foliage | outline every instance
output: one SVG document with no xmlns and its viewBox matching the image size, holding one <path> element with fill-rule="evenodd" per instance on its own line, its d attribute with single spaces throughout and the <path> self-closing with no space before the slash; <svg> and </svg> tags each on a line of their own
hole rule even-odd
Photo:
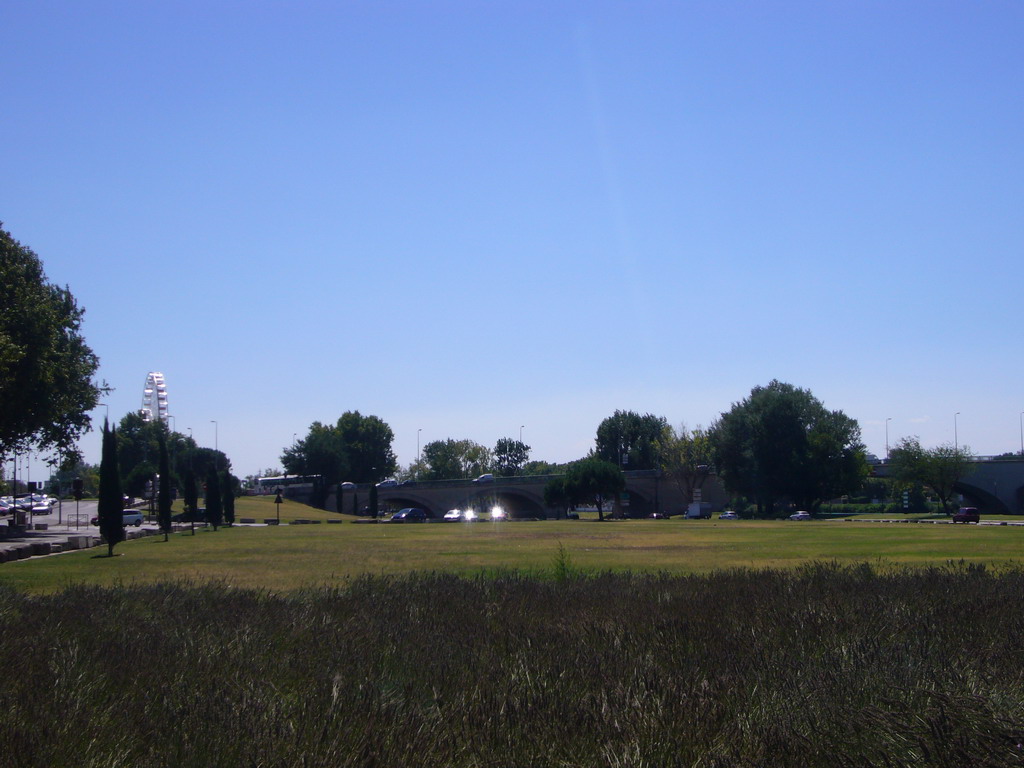
<svg viewBox="0 0 1024 768">
<path fill-rule="evenodd" d="M 556 474 L 563 474 L 569 467 L 569 463 L 558 464 L 540 460 L 533 460 L 527 462 L 522 468 L 521 475 L 526 476 Z"/>
<path fill-rule="evenodd" d="M 308 434 L 291 447 L 285 449 L 281 459 L 286 473 L 300 475 L 318 475 L 322 478 L 316 506 L 323 508 L 326 503 L 327 490 L 343 480 L 361 483 L 374 483 L 394 473 L 397 465 L 392 447 L 393 430 L 377 416 L 362 416 L 357 410 L 343 414 L 334 425 L 324 424 L 318 421 L 312 424 Z"/>
<path fill-rule="evenodd" d="M 573 500 L 568 489 L 567 490 L 565 476 L 557 476 L 550 479 L 545 485 L 543 493 L 545 505 L 552 508 L 560 509 L 564 515 L 573 504 Z"/>
<path fill-rule="evenodd" d="M 19 670 L 0 684 L 5 721 L 0 743 L 6 766 L 351 766 L 564 766 L 799 766 L 803 768 L 1020 766 L 1024 714 L 1020 689 L 1019 640 L 1024 622 L 1024 572 L 965 567 L 916 569 L 883 576 L 870 568 L 812 565 L 796 571 L 742 569 L 703 576 L 580 575 L 570 548 L 545 580 L 507 574 L 469 580 L 438 573 L 359 578 L 341 587 L 292 593 L 182 584 L 129 585 L 105 589 L 78 585 L 42 598 L 0 588 L 0 666 Z M 160 674 L 134 674 L 160 659 Z"/>
<path fill-rule="evenodd" d="M 96 497 L 99 489 L 99 466 L 76 460 L 52 472 L 48 484 L 48 493 L 56 496 L 69 493 L 74 478 L 81 478 L 83 482 L 83 497 Z"/>
<path fill-rule="evenodd" d="M 172 501 L 171 494 L 172 480 L 170 472 L 170 461 L 166 438 L 161 435 L 159 442 L 159 478 L 157 491 L 157 511 L 160 530 L 165 534 L 165 542 L 172 529 Z"/>
<path fill-rule="evenodd" d="M 624 411 L 616 410 L 612 416 L 604 419 L 598 427 L 594 452 L 595 457 L 627 470 L 646 470 L 658 468 L 659 464 L 657 453 L 658 444 L 668 424 L 666 419 L 649 413 L 642 415 L 632 411 Z"/>
<path fill-rule="evenodd" d="M 1015 452 L 1008 452 L 991 457 L 991 460 L 996 461 L 1019 461 L 1024 460 L 1024 452 L 1019 451 Z"/>
<path fill-rule="evenodd" d="M 727 491 L 752 498 L 760 513 L 773 514 L 776 503 L 789 501 L 804 509 L 814 509 L 823 501 L 854 492 L 860 488 L 867 475 L 868 469 L 858 423 L 840 411 L 830 411 L 807 390 L 774 380 L 764 387 L 757 385 L 746 399 L 736 404 L 713 426 L 716 466 Z"/>
<path fill-rule="evenodd" d="M 701 488 L 706 480 L 714 470 L 714 444 L 712 432 L 699 426 L 691 431 L 684 424 L 678 430 L 667 425 L 658 441 L 657 452 L 661 468 L 667 478 L 674 482 L 684 497 L 686 504 L 694 501 L 694 491 Z"/>
<path fill-rule="evenodd" d="M 123 497 L 118 466 L 116 429 L 104 420 L 102 437 L 99 494 L 97 509 L 100 533 L 108 545 L 108 556 L 112 556 L 115 545 L 125 539 L 123 520 Z"/>
<path fill-rule="evenodd" d="M 466 439 L 457 440 L 450 439 L 428 442 L 422 449 L 422 461 L 426 468 L 421 479 L 432 480 L 459 479 L 468 479 L 491 471 L 494 459 L 490 450 L 474 441 Z"/>
<path fill-rule="evenodd" d="M 223 497 L 223 514 L 224 522 L 229 526 L 233 525 L 235 521 L 235 500 L 239 483 L 238 479 L 229 472 L 224 472 L 221 486 Z"/>
<path fill-rule="evenodd" d="M 519 474 L 528 460 L 531 447 L 520 441 L 509 438 L 500 438 L 496 443 L 493 453 L 493 468 L 495 473 L 501 476 L 514 476 Z"/>
<path fill-rule="evenodd" d="M 77 455 L 76 441 L 90 426 L 89 411 L 95 408 L 104 388 L 92 381 L 100 363 L 81 335 L 82 311 L 68 288 L 60 288 L 47 282 L 39 257 L 0 227 L 0 284 L 3 296 L 0 302 L 0 455 L 8 455 L 20 445 L 31 444 L 41 451 L 52 450 L 63 456 Z"/>
<path fill-rule="evenodd" d="M 198 492 L 196 475 L 191 466 L 187 466 L 184 470 L 181 483 L 182 496 L 185 509 L 188 512 L 195 512 L 198 508 Z"/>
<path fill-rule="evenodd" d="M 216 469 L 211 467 L 207 472 L 205 484 L 205 498 L 206 520 L 216 532 L 223 519 L 223 501 L 220 480 L 220 474 Z"/>
<path fill-rule="evenodd" d="M 900 483 L 906 485 L 924 485 L 931 489 L 938 499 L 944 512 L 950 512 L 949 504 L 955 492 L 955 484 L 970 471 L 972 456 L 970 449 L 965 446 L 957 448 L 950 444 L 944 444 L 931 449 L 922 448 L 918 437 L 903 437 L 890 453 L 889 466 L 893 477 Z"/>
<path fill-rule="evenodd" d="M 583 503 L 596 505 L 600 521 L 603 520 L 603 506 L 605 502 L 616 497 L 625 487 L 625 478 L 617 465 L 597 458 L 588 458 L 573 464 L 564 477 L 564 493 L 573 504 Z"/>
</svg>

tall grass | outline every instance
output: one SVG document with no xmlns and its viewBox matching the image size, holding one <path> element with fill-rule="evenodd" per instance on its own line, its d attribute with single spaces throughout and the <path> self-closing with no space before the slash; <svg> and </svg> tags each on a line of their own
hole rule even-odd
<svg viewBox="0 0 1024 768">
<path fill-rule="evenodd" d="M 468 579 L 441 574 L 358 578 L 343 586 L 282 594 L 185 583 L 107 588 L 78 586 L 41 598 L 0 587 L 0 760 L 4 766 L 823 766 L 1018 766 L 1024 758 L 1024 606 L 1024 570 L 957 566 L 880 574 L 865 566 L 811 565 L 799 570 L 729 571 L 700 576 L 579 574 L 563 550 L 547 579 L 509 573 Z"/>
</svg>

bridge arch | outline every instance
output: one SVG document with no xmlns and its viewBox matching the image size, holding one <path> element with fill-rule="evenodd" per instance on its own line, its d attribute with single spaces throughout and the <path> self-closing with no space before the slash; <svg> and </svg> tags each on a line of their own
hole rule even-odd
<svg viewBox="0 0 1024 768">
<path fill-rule="evenodd" d="M 961 481 L 953 483 L 953 490 L 957 493 L 962 495 L 971 502 L 970 506 L 975 506 L 984 512 L 992 514 L 1011 514 L 1011 510 L 1005 502 L 993 493 L 975 485 Z M 1017 488 L 1016 495 L 1018 502 L 1024 497 L 1024 486 Z"/>
<path fill-rule="evenodd" d="M 501 507 L 509 518 L 518 519 L 545 519 L 547 515 L 543 500 L 533 493 L 519 488 L 497 488 L 479 489 L 467 496 L 464 506 L 474 508 L 478 513 L 483 512 L 489 513 L 492 507 L 497 506 Z"/>
</svg>

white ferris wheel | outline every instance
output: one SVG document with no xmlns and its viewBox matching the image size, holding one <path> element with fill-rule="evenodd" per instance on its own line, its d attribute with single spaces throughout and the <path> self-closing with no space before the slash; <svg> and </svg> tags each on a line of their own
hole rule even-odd
<svg viewBox="0 0 1024 768">
<path fill-rule="evenodd" d="M 166 384 L 163 374 L 159 372 L 150 372 L 147 376 L 144 389 L 141 411 L 144 421 L 152 421 L 156 418 L 166 424 L 169 416 Z"/>
</svg>

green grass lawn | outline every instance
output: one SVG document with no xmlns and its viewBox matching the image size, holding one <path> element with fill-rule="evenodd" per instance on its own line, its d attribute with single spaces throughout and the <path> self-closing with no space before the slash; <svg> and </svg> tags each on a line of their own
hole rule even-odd
<svg viewBox="0 0 1024 768">
<path fill-rule="evenodd" d="M 573 567 L 591 571 L 630 571 L 696 573 L 735 568 L 793 567 L 810 561 L 922 565 L 961 560 L 995 565 L 1024 561 L 1024 527 L 879 524 L 832 521 L 801 523 L 785 521 L 621 521 L 601 523 L 582 521 L 455 523 L 416 525 L 353 524 L 348 516 L 345 523 L 337 525 L 220 528 L 173 534 L 168 542 L 157 536 L 120 543 L 115 559 L 101 558 L 102 548 L 0 565 L 0 581 L 31 592 L 51 592 L 69 584 L 147 583 L 166 580 L 220 580 L 235 586 L 284 590 L 340 583 L 360 574 L 398 574 L 416 571 L 440 571 L 462 575 L 509 568 L 536 574 L 551 571 L 562 547 Z M 282 513 L 282 520 L 337 516 L 292 503 L 294 514 Z M 272 517 L 242 510 L 265 500 L 254 499 L 238 505 L 238 517 Z"/>
</svg>

